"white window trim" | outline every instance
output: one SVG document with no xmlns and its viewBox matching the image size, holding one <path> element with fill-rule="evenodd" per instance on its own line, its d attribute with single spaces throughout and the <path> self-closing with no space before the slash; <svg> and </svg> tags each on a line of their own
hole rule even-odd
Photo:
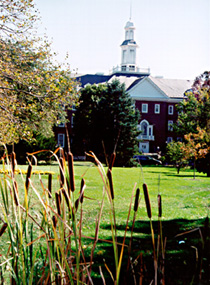
<svg viewBox="0 0 210 285">
<path fill-rule="evenodd" d="M 169 143 L 173 141 L 173 138 L 171 137 L 167 137 L 167 143 Z"/>
<path fill-rule="evenodd" d="M 160 104 L 155 104 L 154 109 L 154 113 L 156 114 L 160 114 Z M 156 112 L 156 107 L 158 107 L 158 110 Z"/>
<path fill-rule="evenodd" d="M 170 120 L 168 122 L 168 131 L 173 131 L 173 122 L 174 121 Z"/>
<path fill-rule="evenodd" d="M 153 125 L 149 125 L 148 128 L 148 136 L 153 136 Z"/>
<path fill-rule="evenodd" d="M 58 124 L 58 127 L 65 127 L 65 124 L 61 122 L 61 123 Z"/>
<path fill-rule="evenodd" d="M 71 121 L 71 126 L 73 129 L 74 123 L 74 116 L 72 114 Z"/>
<path fill-rule="evenodd" d="M 63 148 L 64 148 L 65 144 L 65 134 L 59 133 L 58 134 L 57 141 L 59 146 Z M 63 143 L 62 144 L 58 143 L 61 141 L 59 137 L 63 137 L 62 138 Z"/>
<path fill-rule="evenodd" d="M 148 113 L 148 104 L 144 103 L 143 103 L 141 107 L 141 112 L 144 113 Z M 145 106 L 146 110 L 143 110 L 143 106 Z"/>
<path fill-rule="evenodd" d="M 169 105 L 168 108 L 168 113 L 169 115 L 173 115 L 174 111 L 174 106 L 173 105 Z"/>
</svg>

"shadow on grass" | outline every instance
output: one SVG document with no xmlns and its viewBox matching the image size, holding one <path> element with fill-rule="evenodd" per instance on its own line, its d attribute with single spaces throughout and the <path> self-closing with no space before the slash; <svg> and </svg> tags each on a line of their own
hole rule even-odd
<svg viewBox="0 0 210 285">
<path fill-rule="evenodd" d="M 204 227 L 205 219 L 193 220 L 178 219 L 174 220 L 163 221 L 162 226 L 163 238 L 166 239 L 165 270 L 165 278 L 166 284 L 210 284 L 210 232 L 209 227 Z M 131 254 L 134 269 L 127 271 L 128 253 L 128 247 L 130 239 L 129 232 L 132 226 L 130 223 L 125 244 L 126 244 L 124 252 L 121 273 L 121 279 L 120 284 L 135 284 L 134 279 L 134 274 L 138 285 L 139 283 L 140 269 L 142 269 L 143 277 L 143 284 L 150 284 L 154 277 L 154 270 L 152 244 L 151 238 L 150 225 L 150 221 L 136 221 L 133 236 Z M 112 244 L 102 242 L 98 242 L 95 264 L 95 270 L 100 265 L 102 265 L 103 271 L 107 284 L 114 284 L 104 266 L 104 260 L 114 275 L 115 268 L 114 263 L 114 256 Z M 118 237 L 117 239 L 118 243 L 123 243 L 123 234 L 125 229 L 125 225 L 119 224 L 117 226 Z M 158 222 L 154 220 L 153 226 L 157 245 Z M 94 278 L 94 284 L 102 284 L 100 279 Z M 110 231 L 110 227 L 102 223 L 101 227 Z M 159 272 L 159 279 L 161 275 L 161 272 Z M 142 252 L 142 261 L 140 255 Z M 110 235 L 109 239 L 112 239 Z"/>
</svg>

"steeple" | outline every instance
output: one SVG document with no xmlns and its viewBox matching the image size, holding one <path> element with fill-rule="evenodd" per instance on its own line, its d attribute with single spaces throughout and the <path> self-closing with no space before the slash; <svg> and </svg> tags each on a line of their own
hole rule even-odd
<svg viewBox="0 0 210 285">
<path fill-rule="evenodd" d="M 135 41 L 134 38 L 134 32 L 135 28 L 133 22 L 131 22 L 131 18 L 126 24 L 125 29 L 125 39 L 121 45 L 121 71 L 125 71 L 130 72 L 128 71 L 135 72 L 137 71 L 136 58 L 136 50 L 138 46 Z"/>
</svg>

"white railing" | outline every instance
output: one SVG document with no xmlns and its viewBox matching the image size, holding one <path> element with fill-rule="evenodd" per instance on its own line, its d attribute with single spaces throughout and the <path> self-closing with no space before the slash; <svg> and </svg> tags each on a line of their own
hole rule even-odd
<svg viewBox="0 0 210 285">
<path fill-rule="evenodd" d="M 137 137 L 141 140 L 147 140 L 154 141 L 154 136 L 152 135 L 140 135 Z"/>
<path fill-rule="evenodd" d="M 122 66 L 117 65 L 119 66 L 113 67 L 113 68 L 110 72 L 110 74 L 118 72 L 135 72 L 144 74 L 146 73 L 150 74 L 150 68 L 143 68 L 135 67 L 135 69 L 133 70 L 130 69 L 129 66 L 124 66 L 123 69 L 123 71 L 121 67 Z"/>
</svg>

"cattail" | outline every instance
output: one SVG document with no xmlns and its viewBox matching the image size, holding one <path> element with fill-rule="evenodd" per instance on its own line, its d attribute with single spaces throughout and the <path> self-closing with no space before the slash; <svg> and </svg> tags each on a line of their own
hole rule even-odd
<svg viewBox="0 0 210 285">
<path fill-rule="evenodd" d="M 68 197 L 65 189 L 63 187 L 62 189 L 62 194 L 63 194 L 67 205 L 70 211 L 69 197 L 68 199 Z"/>
<path fill-rule="evenodd" d="M 107 175 L 109 183 L 110 188 L 110 192 L 112 200 L 114 199 L 114 191 L 113 187 L 112 174 L 111 170 L 109 168 Z"/>
<path fill-rule="evenodd" d="M 113 152 L 110 157 L 109 168 L 111 171 L 112 169 L 112 168 L 114 164 L 116 156 L 116 154 L 117 153 Z"/>
<path fill-rule="evenodd" d="M 77 211 L 79 204 L 79 197 L 75 202 L 75 211 Z"/>
<path fill-rule="evenodd" d="M 85 185 L 85 180 L 84 180 L 83 177 L 81 181 L 81 186 L 80 186 L 80 195 L 82 193 L 81 199 L 80 200 L 81 203 L 83 203 L 83 198 L 84 198 L 84 190 L 83 189 Z M 83 192 L 83 193 L 82 193 Z"/>
<path fill-rule="evenodd" d="M 18 188 L 17 183 L 15 180 L 13 183 L 13 186 L 14 200 L 17 207 L 19 205 L 18 194 Z"/>
<path fill-rule="evenodd" d="M 57 192 L 55 193 L 56 203 L 58 215 L 62 216 L 61 215 L 61 196 L 60 192 Z"/>
<path fill-rule="evenodd" d="M 56 228 L 57 222 L 57 218 L 54 214 L 52 218 L 54 228 Z"/>
<path fill-rule="evenodd" d="M 29 180 L 31 176 L 32 172 L 32 166 L 30 162 L 29 163 L 29 164 L 27 172 L 26 180 L 25 185 L 27 193 L 28 193 L 29 185 Z"/>
<path fill-rule="evenodd" d="M 140 190 L 141 189 L 137 188 L 136 193 L 134 207 L 134 208 L 135 213 L 138 209 L 139 200 Z"/>
<path fill-rule="evenodd" d="M 69 176 L 70 184 L 70 188 L 72 192 L 75 191 L 74 175 L 73 162 L 73 154 L 70 152 L 69 151 L 67 155 L 68 165 Z"/>
<path fill-rule="evenodd" d="M 6 230 L 7 226 L 7 223 L 4 223 L 0 230 L 0 238 Z"/>
<path fill-rule="evenodd" d="M 49 198 L 52 198 L 52 175 L 53 174 L 49 173 L 48 178 L 48 190 L 49 192 L 48 191 Z"/>
<path fill-rule="evenodd" d="M 148 217 L 151 219 L 152 216 L 151 207 L 149 196 L 148 189 L 147 190 L 147 186 L 144 182 L 143 187 L 143 188 L 145 200 L 147 211 Z"/>
<path fill-rule="evenodd" d="M 161 196 L 159 193 L 157 198 L 158 200 L 158 217 L 162 217 L 162 205 Z"/>
<path fill-rule="evenodd" d="M 60 187 L 62 188 L 64 184 L 64 162 L 62 157 L 59 158 L 60 166 Z"/>
<path fill-rule="evenodd" d="M 14 175 L 15 169 L 16 160 L 16 156 L 15 152 L 12 152 L 11 155 L 11 164 L 12 172 Z"/>
</svg>

